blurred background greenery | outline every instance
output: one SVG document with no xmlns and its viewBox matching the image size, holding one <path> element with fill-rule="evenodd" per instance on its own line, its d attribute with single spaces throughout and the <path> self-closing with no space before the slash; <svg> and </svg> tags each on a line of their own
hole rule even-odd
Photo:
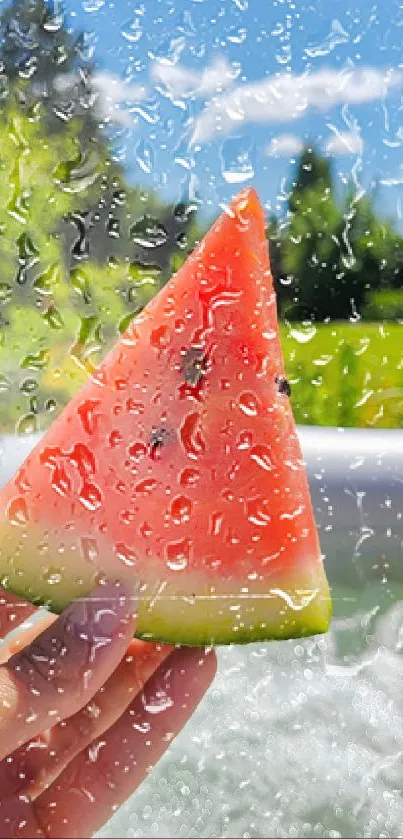
<svg viewBox="0 0 403 839">
<path fill-rule="evenodd" d="M 155 195 L 128 184 L 123 167 L 114 162 L 92 80 L 94 69 L 83 53 L 83 36 L 60 25 L 45 0 L 13 0 L 0 16 L 0 256 L 0 428 L 3 433 L 26 433 L 45 428 L 71 397 L 121 331 L 185 259 L 204 232 L 196 204 L 167 205 Z M 342 195 L 335 187 L 329 158 L 306 146 L 290 176 L 288 207 L 283 219 L 269 218 L 268 231 L 286 361 L 296 419 L 299 423 L 394 427 L 403 425 L 403 239 L 390 219 L 378 217 L 374 199 L 357 191 L 351 182 Z"/>
</svg>

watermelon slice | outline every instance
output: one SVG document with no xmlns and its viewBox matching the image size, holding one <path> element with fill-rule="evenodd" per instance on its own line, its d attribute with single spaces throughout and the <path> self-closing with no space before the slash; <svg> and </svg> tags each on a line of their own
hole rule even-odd
<svg viewBox="0 0 403 839">
<path fill-rule="evenodd" d="M 103 577 L 141 580 L 138 633 L 142 638 L 194 645 L 290 638 L 326 631 L 330 617 L 330 599 L 284 372 L 262 210 L 254 190 L 242 191 L 179 272 L 134 321 L 100 367 L 56 421 L 1 494 L 0 579 L 3 585 L 35 602 L 43 602 L 58 612 L 76 597 L 87 593 Z"/>
</svg>

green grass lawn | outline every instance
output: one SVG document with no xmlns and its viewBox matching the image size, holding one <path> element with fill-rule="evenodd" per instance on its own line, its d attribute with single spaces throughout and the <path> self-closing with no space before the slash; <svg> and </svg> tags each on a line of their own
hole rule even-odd
<svg viewBox="0 0 403 839">
<path fill-rule="evenodd" d="M 282 343 L 287 373 L 292 389 L 292 400 L 297 423 L 308 424 L 371 427 L 403 427 L 403 325 L 396 323 L 349 323 L 342 322 L 331 325 L 307 326 L 297 324 L 281 325 Z"/>
<path fill-rule="evenodd" d="M 297 422 L 303 424 L 373 427 L 403 427 L 403 326 L 396 323 L 370 323 L 361 321 L 357 323 L 340 322 L 330 325 L 281 324 L 281 335 L 287 373 L 292 389 L 292 402 Z M 15 376 L 9 375 L 9 387 L 3 386 L 0 372 L 0 433 L 24 432 L 48 427 L 69 398 L 68 389 L 57 392 L 54 410 L 46 410 L 47 398 L 46 377 L 39 371 L 29 372 L 18 369 L 18 361 Z M 28 376 L 31 385 L 27 393 L 20 385 Z M 75 389 L 70 388 L 70 396 Z"/>
</svg>

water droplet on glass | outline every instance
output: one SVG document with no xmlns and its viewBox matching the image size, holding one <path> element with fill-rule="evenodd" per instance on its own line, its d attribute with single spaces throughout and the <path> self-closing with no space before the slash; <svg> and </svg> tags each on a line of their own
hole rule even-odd
<svg viewBox="0 0 403 839">
<path fill-rule="evenodd" d="M 17 434 L 23 435 L 27 433 L 27 435 L 36 433 L 37 429 L 37 424 L 38 422 L 36 413 L 26 413 L 18 422 L 16 428 Z"/>
<path fill-rule="evenodd" d="M 105 4 L 105 0 L 83 0 L 83 10 L 88 13 L 100 11 Z"/>
<path fill-rule="evenodd" d="M 174 703 L 172 698 L 167 693 L 167 692 L 160 687 L 156 689 L 152 695 L 146 688 L 142 695 L 142 702 L 144 710 L 153 715 L 161 713 L 172 707 Z M 144 731 L 144 727 L 140 730 Z"/>
<path fill-rule="evenodd" d="M 184 570 L 187 566 L 189 562 L 192 544 L 190 540 L 185 538 L 186 539 L 168 543 L 165 548 L 166 560 L 167 565 L 171 570 L 176 571 Z"/>
<path fill-rule="evenodd" d="M 135 43 L 139 41 L 143 34 L 143 30 L 140 17 L 135 17 L 134 19 L 125 23 L 122 28 L 121 33 L 124 38 L 131 43 Z"/>
<path fill-rule="evenodd" d="M 135 148 L 135 157 L 136 161 L 141 169 L 144 173 L 149 174 L 152 172 L 154 164 L 154 151 L 152 145 L 148 142 L 144 140 L 139 140 Z"/>
<path fill-rule="evenodd" d="M 96 540 L 90 537 L 82 537 L 80 541 L 82 553 L 85 560 L 90 563 L 94 563 L 97 559 L 99 554 L 98 547 Z"/>
<path fill-rule="evenodd" d="M 254 162 L 255 152 L 253 142 L 249 141 L 242 137 L 232 137 L 223 142 L 220 152 L 221 166 L 222 175 L 225 181 L 230 184 L 240 184 L 246 182 L 254 177 Z"/>
<path fill-rule="evenodd" d="M 310 322 L 304 322 L 297 327 L 290 327 L 290 335 L 299 343 L 306 343 L 310 341 L 315 336 L 316 332 L 316 327 Z"/>
<path fill-rule="evenodd" d="M 156 248 L 162 246 L 167 240 L 168 235 L 164 225 L 155 218 L 146 215 L 133 225 L 130 232 L 132 240 L 143 248 L 150 249 Z"/>
</svg>

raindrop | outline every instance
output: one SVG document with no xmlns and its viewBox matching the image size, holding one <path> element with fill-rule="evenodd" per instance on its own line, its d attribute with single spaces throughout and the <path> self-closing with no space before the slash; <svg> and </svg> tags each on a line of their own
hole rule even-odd
<svg viewBox="0 0 403 839">
<path fill-rule="evenodd" d="M 0 304 L 8 303 L 12 296 L 12 286 L 7 283 L 1 281 L 0 286 Z"/>
<path fill-rule="evenodd" d="M 9 391 L 11 388 L 11 381 L 4 374 L 0 374 L 0 393 Z"/>
<path fill-rule="evenodd" d="M 122 28 L 121 33 L 124 38 L 131 43 L 136 43 L 142 38 L 143 32 L 141 21 L 139 17 L 135 17 L 134 19 L 125 23 Z"/>
<path fill-rule="evenodd" d="M 16 428 L 17 434 L 23 435 L 27 434 L 32 434 L 36 433 L 37 429 L 37 417 L 35 413 L 30 412 L 21 417 L 17 424 Z"/>
<path fill-rule="evenodd" d="M 135 148 L 135 157 L 136 161 L 141 169 L 144 173 L 149 174 L 152 172 L 154 165 L 154 152 L 153 148 L 151 144 L 144 140 L 139 140 Z"/>
<path fill-rule="evenodd" d="M 172 570 L 177 571 L 184 570 L 189 563 L 192 544 L 189 539 L 183 539 L 183 540 L 167 543 L 165 550 L 167 566 Z"/>
<path fill-rule="evenodd" d="M 290 327 L 290 334 L 297 342 L 302 344 L 307 343 L 312 340 L 316 333 L 316 327 L 310 322 L 303 322 L 297 326 L 299 327 Z"/>
<path fill-rule="evenodd" d="M 102 9 L 105 4 L 105 0 L 83 0 L 83 11 L 89 13 L 96 12 Z"/>
<path fill-rule="evenodd" d="M 146 215 L 137 221 L 131 228 L 130 235 L 135 243 L 147 249 L 151 249 L 162 246 L 167 240 L 168 235 L 164 226 L 155 218 Z"/>
<path fill-rule="evenodd" d="M 250 141 L 242 137 L 233 137 L 228 139 L 222 144 L 220 152 L 221 166 L 222 175 L 225 181 L 230 184 L 240 184 L 252 179 L 254 176 L 254 144 Z"/>
</svg>

